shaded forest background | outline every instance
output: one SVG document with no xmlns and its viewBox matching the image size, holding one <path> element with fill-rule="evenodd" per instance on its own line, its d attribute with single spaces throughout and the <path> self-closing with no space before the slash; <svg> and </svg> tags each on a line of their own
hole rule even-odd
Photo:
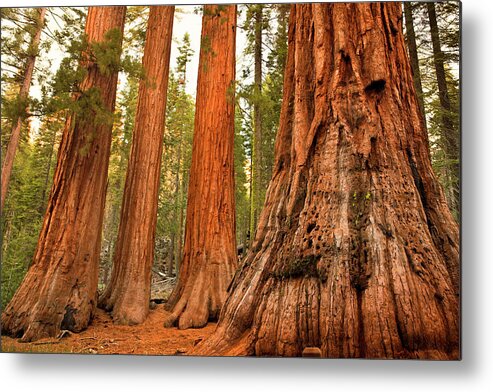
<svg viewBox="0 0 493 392">
<path fill-rule="evenodd" d="M 21 119 L 20 143 L 14 161 L 6 200 L 2 213 L 2 307 L 8 303 L 25 274 L 35 251 L 56 163 L 58 146 L 68 110 L 84 110 L 73 106 L 70 99 L 72 88 L 81 77 L 77 72 L 86 12 L 86 8 L 59 7 L 46 9 L 45 21 L 40 21 L 40 9 L 1 9 L 2 29 L 2 86 L 1 139 L 2 165 L 14 125 Z M 272 171 L 275 139 L 279 121 L 284 70 L 287 53 L 287 31 L 289 5 L 255 5 L 239 5 L 238 23 L 246 41 L 241 53 L 237 54 L 235 137 L 235 186 L 238 253 L 240 257 L 248 246 L 254 233 Z M 455 218 L 459 219 L 459 55 L 460 39 L 458 2 L 435 4 L 440 52 L 433 44 L 434 32 L 427 3 L 407 3 L 405 10 L 408 45 L 412 53 L 412 29 L 414 33 L 419 72 L 415 71 L 415 85 L 422 101 L 429 138 L 433 166 L 444 188 Z M 179 55 L 175 64 L 171 64 L 167 101 L 166 123 L 160 186 L 153 280 L 156 288 L 161 283 L 174 284 L 181 259 L 186 214 L 188 177 L 191 160 L 195 100 L 186 87 L 194 83 L 187 72 L 193 52 L 189 34 L 175 38 L 173 45 L 179 46 Z M 109 279 L 132 137 L 148 11 L 148 7 L 129 7 L 127 12 L 121 78 L 118 90 L 113 130 L 100 265 L 99 286 L 102 290 Z M 40 86 L 40 97 L 20 95 L 29 60 L 38 56 L 44 60 L 36 62 L 31 83 Z M 53 46 L 66 55 L 58 69 L 53 69 L 47 56 Z M 444 71 L 446 98 L 444 102 L 443 85 L 438 76 L 441 63 Z M 181 7 L 176 12 L 191 12 L 192 7 Z M 35 42 L 36 33 L 42 29 L 39 43 Z"/>
</svg>

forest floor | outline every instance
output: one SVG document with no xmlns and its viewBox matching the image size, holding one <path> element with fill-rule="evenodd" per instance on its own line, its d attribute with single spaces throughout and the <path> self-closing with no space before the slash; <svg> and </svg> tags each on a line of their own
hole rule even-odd
<svg viewBox="0 0 493 392">
<path fill-rule="evenodd" d="M 87 329 L 79 333 L 69 333 L 61 339 L 43 339 L 30 343 L 23 343 L 16 339 L 2 336 L 1 340 L 2 352 L 66 353 L 105 354 L 130 354 L 153 355 L 186 355 L 194 346 L 207 337 L 214 331 L 216 323 L 211 323 L 200 329 L 179 330 L 178 328 L 164 328 L 163 324 L 168 312 L 164 309 L 164 305 L 158 305 L 155 309 L 151 310 L 149 316 L 145 322 L 139 325 L 131 326 L 114 325 L 109 314 L 98 308 L 95 317 Z"/>
</svg>

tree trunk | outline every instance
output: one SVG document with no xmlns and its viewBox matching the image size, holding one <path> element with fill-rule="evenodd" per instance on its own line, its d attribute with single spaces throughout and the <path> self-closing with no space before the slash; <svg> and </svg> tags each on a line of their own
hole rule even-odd
<svg viewBox="0 0 493 392">
<path fill-rule="evenodd" d="M 447 167 L 451 181 L 450 189 L 449 202 L 454 210 L 458 211 L 460 207 L 460 195 L 459 174 L 460 170 L 459 161 L 460 155 L 459 140 L 459 136 L 454 126 L 453 120 L 451 116 L 451 105 L 449 97 L 445 70 L 444 61 L 444 55 L 441 48 L 438 26 L 436 16 L 435 3 L 427 3 L 427 8 L 429 20 L 433 50 L 433 55 L 438 87 L 440 105 L 442 109 L 442 128 L 441 137 L 445 155 L 448 162 Z"/>
<path fill-rule="evenodd" d="M 19 95 L 19 99 L 24 105 L 23 110 L 27 112 L 27 107 L 26 103 L 28 98 L 35 64 L 42 31 L 45 21 L 46 8 L 39 8 L 39 16 L 37 22 L 35 33 L 32 37 L 30 45 L 30 54 L 27 58 L 24 74 L 23 82 L 20 88 Z M 18 117 L 14 122 L 14 124 L 3 162 L 1 177 L 1 204 L 0 209 L 3 211 L 13 166 L 15 155 L 19 145 L 22 125 L 23 121 L 23 117 Z"/>
<path fill-rule="evenodd" d="M 58 155 L 58 160 L 47 208 L 33 261 L 22 283 L 11 301 L 2 314 L 2 333 L 22 337 L 23 341 L 30 341 L 45 337 L 55 337 L 62 329 L 78 332 L 86 328 L 93 315 L 96 304 L 99 255 L 110 149 L 112 124 L 107 121 L 96 121 L 96 108 L 89 108 L 82 116 L 72 112 L 67 118 Z M 83 65 L 88 72 L 79 87 L 81 92 L 74 95 L 74 100 L 84 99 L 88 92 L 99 91 L 101 108 L 110 113 L 114 111 L 118 71 L 109 71 L 104 74 L 86 53 Z M 85 31 L 90 43 L 104 41 L 106 32 L 113 30 L 123 31 L 125 12 L 126 7 L 89 7 Z"/>
<path fill-rule="evenodd" d="M 251 7 L 255 7 L 254 16 L 254 26 L 255 30 L 254 47 L 254 92 L 253 109 L 254 115 L 253 150 L 253 169 L 252 173 L 253 179 L 253 189 L 251 201 L 252 205 L 252 213 L 250 230 L 252 234 L 255 232 L 257 225 L 260 212 L 264 201 L 262 196 L 263 192 L 263 164 L 262 149 L 263 145 L 262 136 L 262 116 L 261 107 L 262 81 L 262 47 L 263 17 L 263 4 L 255 4 Z"/>
<path fill-rule="evenodd" d="M 173 270 L 173 268 L 175 264 L 175 249 L 176 237 L 175 233 L 172 233 L 171 236 L 170 245 L 169 256 L 167 262 L 167 274 L 168 276 L 172 276 Z"/>
<path fill-rule="evenodd" d="M 406 36 L 408 50 L 410 59 L 410 63 L 413 76 L 414 85 L 418 100 L 420 111 L 426 129 L 426 120 L 424 104 L 424 100 L 419 63 L 417 48 L 416 38 L 413 19 L 413 6 L 410 1 L 403 2 L 405 18 Z"/>
<path fill-rule="evenodd" d="M 210 320 L 216 319 L 226 297 L 226 291 L 236 266 L 235 206 L 233 153 L 234 149 L 234 101 L 236 5 L 206 5 L 204 9 L 202 28 L 202 41 L 200 54 L 193 144 L 187 207 L 183 258 L 180 269 L 179 281 L 168 302 L 168 307 L 173 311 L 165 325 L 178 324 L 178 328 L 202 327 Z"/>
<path fill-rule="evenodd" d="M 175 194 L 173 218 L 174 225 L 181 216 L 182 207 L 181 190 L 180 174 L 181 168 L 181 154 L 183 138 L 182 131 L 180 128 L 177 156 L 177 164 L 178 162 L 177 170 L 175 174 Z M 173 265 L 178 265 L 181 254 L 180 254 L 182 238 L 181 227 L 181 222 L 179 222 L 177 231 L 174 230 L 172 235 L 173 247 L 172 245 L 173 251 L 170 260 L 170 270 Z M 185 80 L 185 77 L 182 79 Z"/>
<path fill-rule="evenodd" d="M 52 168 L 52 164 L 53 156 L 55 152 L 55 146 L 57 138 L 57 133 L 56 129 L 53 133 L 51 141 L 48 159 L 48 163 L 45 174 L 44 185 L 42 191 L 40 208 L 44 209 L 46 204 L 46 196 L 49 190 L 50 174 Z M 47 120 L 48 124 L 56 122 L 58 120 Z"/>
<path fill-rule="evenodd" d="M 459 251 L 458 228 L 448 209 L 441 189 L 431 167 L 427 135 L 422 123 L 402 32 L 401 3 L 293 4 L 290 17 L 289 47 L 279 133 L 276 142 L 274 170 L 252 249 L 237 272 L 214 334 L 198 346 L 194 355 L 235 355 L 300 356 L 306 347 L 319 347 L 323 357 L 410 358 L 457 358 L 459 337 L 458 288 Z"/>
<path fill-rule="evenodd" d="M 180 191 L 179 195 L 180 199 L 180 206 L 178 228 L 177 236 L 178 238 L 176 250 L 175 267 L 176 265 L 177 276 L 180 267 L 180 263 L 182 258 L 183 242 L 183 237 L 184 215 L 184 198 L 186 190 L 187 184 L 186 179 L 187 176 L 183 173 L 181 182 L 180 187 Z"/>
<path fill-rule="evenodd" d="M 155 234 L 156 228 L 160 172 L 163 144 L 167 90 L 174 8 L 173 6 L 151 6 L 150 10 L 143 61 L 146 78 L 140 82 L 138 101 L 130 155 L 126 178 L 119 228 L 110 282 L 100 300 L 100 306 L 112 312 L 113 321 L 118 324 L 131 325 L 143 323 L 149 312 L 151 281 L 151 271 L 154 259 Z"/>
</svg>

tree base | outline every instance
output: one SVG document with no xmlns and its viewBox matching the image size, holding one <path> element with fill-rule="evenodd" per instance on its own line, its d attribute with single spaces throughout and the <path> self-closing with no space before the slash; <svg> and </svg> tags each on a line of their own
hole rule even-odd
<svg viewBox="0 0 493 392">
<path fill-rule="evenodd" d="M 199 343 L 190 354 L 200 356 L 256 356 L 255 349 L 256 342 L 251 328 L 242 334 L 243 335 L 233 341 L 226 341 L 218 328 L 208 339 Z M 338 356 L 330 355 L 325 351 L 317 347 L 320 356 L 316 357 L 331 359 L 351 358 L 358 359 L 407 359 L 430 360 L 460 360 L 461 356 L 458 347 L 448 352 L 434 349 L 425 350 L 409 351 L 405 350 L 387 355 L 359 356 Z M 261 356 L 288 357 L 304 357 L 303 353 L 299 353 L 295 355 L 283 356 L 275 354 L 267 354 L 265 353 Z"/>
<path fill-rule="evenodd" d="M 33 299 L 30 287 L 31 280 L 27 279 L 3 312 L 1 318 L 2 334 L 21 339 L 22 342 L 30 342 L 45 338 L 55 338 L 64 330 L 76 333 L 86 329 L 93 317 L 95 308 L 93 300 L 85 301 L 78 297 L 81 293 L 75 290 L 70 291 L 64 295 L 56 293 L 58 286 L 52 287 L 37 288 L 36 291 L 42 293 L 49 289 L 55 295 L 41 295 Z"/>
<path fill-rule="evenodd" d="M 121 292 L 119 296 L 104 294 L 98 303 L 98 307 L 104 310 L 110 314 L 114 324 L 131 326 L 140 324 L 144 322 L 148 316 L 150 300 L 143 304 L 137 304 L 133 303 L 130 307 L 126 301 L 120 299 L 124 298 L 124 294 Z M 115 297 L 121 300 L 114 300 Z"/>
<path fill-rule="evenodd" d="M 208 322 L 216 321 L 221 307 L 210 308 L 212 301 L 209 295 L 207 300 L 203 300 L 204 297 L 200 296 L 196 296 L 192 297 L 188 295 L 184 294 L 177 302 L 174 306 L 167 306 L 167 309 L 171 312 L 163 324 L 165 328 L 177 327 L 178 329 L 201 328 L 207 325 Z"/>
</svg>

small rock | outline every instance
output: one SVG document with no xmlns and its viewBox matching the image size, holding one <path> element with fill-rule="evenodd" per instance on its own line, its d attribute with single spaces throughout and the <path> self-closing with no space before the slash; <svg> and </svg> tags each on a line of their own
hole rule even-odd
<svg viewBox="0 0 493 392">
<path fill-rule="evenodd" d="M 302 357 L 315 358 L 321 358 L 322 356 L 322 354 L 320 348 L 316 347 L 305 347 L 302 353 Z"/>
</svg>

